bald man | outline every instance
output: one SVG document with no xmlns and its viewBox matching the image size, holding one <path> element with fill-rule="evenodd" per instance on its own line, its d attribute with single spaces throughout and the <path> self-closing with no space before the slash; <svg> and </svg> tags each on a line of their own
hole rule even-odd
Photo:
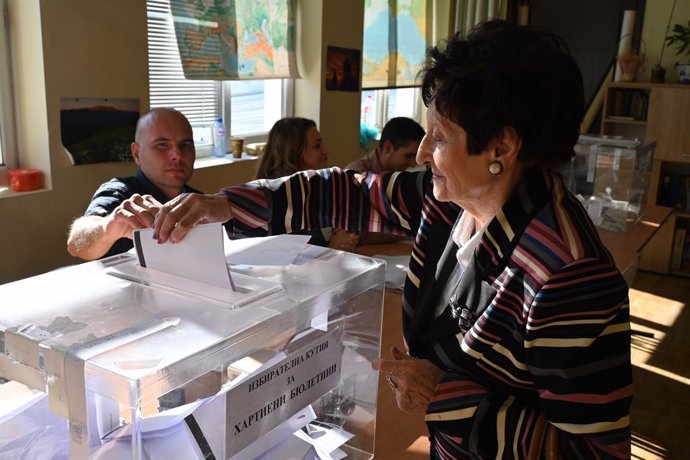
<svg viewBox="0 0 690 460">
<path fill-rule="evenodd" d="M 167 108 L 157 108 L 146 113 L 138 120 L 134 141 L 131 145 L 132 156 L 138 168 L 134 176 L 114 178 L 100 186 L 94 195 L 84 215 L 76 219 L 71 226 L 67 243 L 68 252 L 73 256 L 88 260 L 93 260 L 127 251 L 133 247 L 132 230 L 151 227 L 155 216 L 161 205 L 183 192 L 201 193 L 187 185 L 192 176 L 196 153 L 191 125 L 183 114 L 176 110 Z"/>
</svg>

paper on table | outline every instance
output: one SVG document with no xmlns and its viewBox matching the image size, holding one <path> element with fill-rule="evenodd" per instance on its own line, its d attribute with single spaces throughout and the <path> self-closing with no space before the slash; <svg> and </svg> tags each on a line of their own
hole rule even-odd
<svg viewBox="0 0 690 460">
<path fill-rule="evenodd" d="M 69 432 L 65 419 L 49 410 L 48 398 L 46 393 L 36 393 L 28 391 L 24 396 L 18 395 L 21 402 L 13 407 L 5 407 L 1 409 L 9 411 L 0 415 L 0 459 L 24 459 L 69 458 Z M 0 386 L 8 385 L 13 382 L 9 382 Z M 12 395 L 3 394 L 8 396 L 12 399 Z"/>
<path fill-rule="evenodd" d="M 345 453 L 339 448 L 353 437 L 354 435 L 336 426 L 329 428 L 315 423 L 311 423 L 305 427 L 308 434 L 303 430 L 296 431 L 294 435 L 312 444 L 316 450 L 316 452 L 321 460 L 339 460 L 345 457 Z"/>
<path fill-rule="evenodd" d="M 272 266 L 286 266 L 292 264 L 303 251 L 308 247 L 307 243 L 311 237 L 308 235 L 277 235 L 273 236 L 254 238 L 248 238 L 226 241 L 225 255 L 227 263 L 235 265 Z"/>
<path fill-rule="evenodd" d="M 404 285 L 410 260 L 410 256 L 397 256 L 375 255 L 373 257 L 384 260 L 386 263 L 386 275 L 385 284 L 386 288 L 398 290 L 403 290 Z"/>
<path fill-rule="evenodd" d="M 45 397 L 46 393 L 31 389 L 17 382 L 9 381 L 0 385 L 0 425 L 24 410 L 39 399 Z"/>
<path fill-rule="evenodd" d="M 198 225 L 192 228 L 181 242 L 160 244 L 153 239 L 153 229 L 143 229 L 134 231 L 134 241 L 141 267 L 147 267 L 216 286 L 235 290 L 230 273 L 227 268 L 224 252 L 223 237 L 224 231 L 222 225 L 218 223 Z"/>
<path fill-rule="evenodd" d="M 157 436 L 166 435 L 171 428 L 183 422 L 186 417 L 194 412 L 195 410 L 213 400 L 214 396 L 202 399 L 158 413 L 141 418 L 140 430 L 144 439 Z M 121 426 L 104 436 L 103 439 L 108 441 L 116 438 L 120 441 L 130 439 L 131 435 L 131 424 Z"/>
<path fill-rule="evenodd" d="M 287 460 L 304 460 L 308 458 L 308 454 L 311 450 L 315 454 L 310 457 L 313 458 L 316 454 L 312 445 L 309 443 L 295 436 L 291 435 L 281 442 L 255 459 L 258 460 L 272 460 L 276 459 Z"/>
<path fill-rule="evenodd" d="M 230 460 L 247 460 L 260 458 L 266 460 L 276 458 L 290 458 L 297 452 L 301 452 L 302 448 L 300 444 L 295 445 L 293 444 L 278 446 L 283 442 L 304 426 L 316 419 L 316 415 L 310 404 L 304 408 L 239 452 L 234 456 Z M 279 457 L 277 453 L 286 448 L 292 450 L 292 455 L 287 455 L 283 452 Z M 277 451 L 273 453 L 272 449 L 277 447 Z"/>
<path fill-rule="evenodd" d="M 186 424 L 181 423 L 171 427 L 157 436 L 144 436 L 142 443 L 144 453 L 143 458 L 150 459 L 169 459 L 202 460 L 206 458 L 201 451 L 197 442 Z M 119 438 L 104 444 L 97 449 L 90 458 L 97 460 L 120 460 L 124 458 L 130 458 L 132 454 L 130 437 L 125 438 Z"/>
</svg>

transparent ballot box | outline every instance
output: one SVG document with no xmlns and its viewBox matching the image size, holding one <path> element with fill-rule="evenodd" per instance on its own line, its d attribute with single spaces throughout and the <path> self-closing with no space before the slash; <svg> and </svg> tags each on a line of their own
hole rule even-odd
<svg viewBox="0 0 690 460">
<path fill-rule="evenodd" d="M 0 286 L 0 377 L 23 384 L 31 403 L 0 415 L 0 431 L 16 430 L 15 440 L 0 446 L 0 452 L 38 459 L 47 447 L 55 458 L 141 459 L 206 458 L 226 459 L 299 457 L 315 452 L 335 458 L 369 459 L 373 457 L 378 381 L 378 373 L 371 369 L 370 361 L 379 355 L 385 273 L 383 261 L 323 248 L 314 249 L 310 255 L 286 266 L 229 265 L 239 298 L 229 302 L 148 278 L 135 256 L 129 253 L 62 269 Z M 41 437 L 30 426 L 42 429 Z"/>
<path fill-rule="evenodd" d="M 580 198 L 594 224 L 605 229 L 615 231 L 625 231 L 639 221 L 643 214 L 651 172 L 655 142 L 644 145 L 637 139 L 607 136 L 581 135 L 575 147 L 576 154 L 566 166 L 560 171 L 570 191 Z"/>
</svg>

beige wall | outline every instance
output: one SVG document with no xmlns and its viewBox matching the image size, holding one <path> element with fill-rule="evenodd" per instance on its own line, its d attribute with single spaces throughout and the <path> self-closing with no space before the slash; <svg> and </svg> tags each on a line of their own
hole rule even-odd
<svg viewBox="0 0 690 460">
<path fill-rule="evenodd" d="M 138 0 L 10 0 L 16 108 L 18 120 L 18 138 L 24 167 L 37 167 L 48 173 L 48 190 L 0 198 L 0 284 L 78 262 L 67 254 L 65 247 L 66 232 L 71 220 L 82 213 L 96 187 L 108 178 L 132 173 L 134 164 L 108 164 L 72 166 L 60 143 L 59 103 L 62 96 L 111 97 L 140 98 L 142 110 L 148 107 L 145 1 Z M 298 0 L 298 45 L 302 78 L 296 82 L 295 114 L 315 119 L 332 151 L 332 163 L 342 165 L 358 155 L 359 93 L 328 92 L 323 89 L 325 49 L 328 45 L 361 49 L 363 0 L 345 1 Z M 197 170 L 191 185 L 212 193 L 224 185 L 246 181 L 253 177 L 256 166 L 254 161 Z M 672 0 L 648 1 L 643 36 L 648 48 L 649 66 L 653 65 L 658 56 Z M 690 18 L 690 1 L 677 2 L 674 23 Z M 669 69 L 676 58 L 668 49 L 664 56 L 664 65 Z"/>
<path fill-rule="evenodd" d="M 11 19 L 11 43 L 16 65 L 13 69 L 15 86 L 15 104 L 18 117 L 18 143 L 20 147 L 20 166 L 38 167 L 49 175 L 48 190 L 0 199 L 0 255 L 0 282 L 21 278 L 75 262 L 65 251 L 65 235 L 71 219 L 82 212 L 95 188 L 109 177 L 131 173 L 132 167 L 128 164 L 108 164 L 76 167 L 72 166 L 60 143 L 59 105 L 61 96 L 88 96 L 135 97 L 147 104 L 147 70 L 145 49 L 140 44 L 146 40 L 144 3 L 136 0 L 112 2 L 105 0 L 84 1 L 80 0 L 43 1 L 33 0 L 11 0 L 9 4 Z"/>
<path fill-rule="evenodd" d="M 302 78 L 296 81 L 295 114 L 315 120 L 330 152 L 329 161 L 332 165 L 343 166 L 362 154 L 359 147 L 359 134 L 360 92 L 327 91 L 324 86 L 326 54 L 328 45 L 344 48 L 362 49 L 364 0 L 335 1 L 326 1 L 304 0 L 299 2 L 298 15 L 298 28 L 299 66 Z"/>
<path fill-rule="evenodd" d="M 662 53 L 666 28 L 673 4 L 673 0 L 647 0 L 646 9 L 642 33 L 643 51 L 646 46 L 647 64 L 646 77 L 649 77 L 651 69 L 657 62 Z M 688 62 L 688 58 L 682 58 L 675 54 L 676 46 L 664 49 L 661 65 L 666 68 L 666 82 L 671 83 L 677 83 L 677 75 L 674 69 L 674 64 L 678 61 Z M 680 0 L 675 2 L 675 8 L 671 22 L 671 28 L 678 23 L 686 25 L 690 19 L 690 0 Z"/>
</svg>

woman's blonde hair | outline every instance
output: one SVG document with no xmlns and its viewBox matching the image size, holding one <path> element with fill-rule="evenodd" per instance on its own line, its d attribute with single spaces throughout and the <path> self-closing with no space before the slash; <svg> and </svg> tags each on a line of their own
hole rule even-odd
<svg viewBox="0 0 690 460">
<path fill-rule="evenodd" d="M 308 129 L 317 125 L 313 120 L 299 117 L 289 117 L 278 120 L 270 130 L 266 146 L 261 158 L 256 177 L 258 179 L 272 179 L 292 174 L 303 169 L 303 154 L 306 146 Z"/>
</svg>

